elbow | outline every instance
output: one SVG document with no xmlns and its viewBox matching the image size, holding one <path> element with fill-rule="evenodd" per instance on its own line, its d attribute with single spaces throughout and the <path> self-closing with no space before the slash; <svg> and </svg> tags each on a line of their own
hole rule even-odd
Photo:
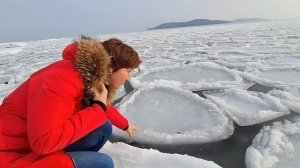
<svg viewBox="0 0 300 168">
<path fill-rule="evenodd" d="M 52 151 L 51 150 L 47 150 L 39 147 L 33 147 L 31 148 L 34 153 L 40 155 L 46 155 L 51 153 Z"/>
<path fill-rule="evenodd" d="M 30 146 L 31 146 L 31 148 L 32 152 L 33 152 L 40 155 L 46 155 L 51 153 L 57 150 L 57 149 L 50 144 L 46 142 L 50 142 L 47 140 L 43 140 L 40 138 L 32 142 Z"/>
<path fill-rule="evenodd" d="M 34 153 L 41 155 L 45 155 L 49 154 L 55 150 L 50 150 L 43 147 L 37 145 L 33 145 L 31 148 Z"/>
</svg>

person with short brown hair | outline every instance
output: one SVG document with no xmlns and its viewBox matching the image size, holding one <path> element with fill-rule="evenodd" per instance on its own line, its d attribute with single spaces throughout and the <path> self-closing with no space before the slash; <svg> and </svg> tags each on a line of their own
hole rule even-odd
<svg viewBox="0 0 300 168">
<path fill-rule="evenodd" d="M 23 83 L 4 99 L 0 107 L 0 168 L 85 168 L 104 167 L 109 168 L 113 167 L 113 162 L 110 156 L 99 152 L 99 150 L 111 136 L 112 124 L 117 127 L 126 131 L 131 137 L 138 129 L 133 125 L 129 124 L 128 120 L 118 112 L 118 110 L 111 105 L 116 92 L 130 77 L 131 71 L 140 65 L 141 61 L 136 51 L 131 47 L 119 40 L 114 38 L 103 42 L 87 37 L 83 37 L 66 47 L 63 52 L 63 60 L 58 61 L 34 73 Z"/>
</svg>

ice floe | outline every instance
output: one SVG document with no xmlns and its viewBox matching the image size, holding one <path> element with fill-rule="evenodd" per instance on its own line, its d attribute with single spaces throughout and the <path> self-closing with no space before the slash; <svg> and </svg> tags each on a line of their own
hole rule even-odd
<svg viewBox="0 0 300 168">
<path fill-rule="evenodd" d="M 136 77 L 137 82 L 133 82 L 133 87 L 137 88 L 141 86 L 146 85 L 152 82 L 169 84 L 172 85 L 176 85 L 183 88 L 191 90 L 214 89 L 224 88 L 228 88 L 233 87 L 238 85 L 242 85 L 242 79 L 236 71 L 227 68 L 211 62 L 199 62 L 201 63 L 182 64 L 180 65 L 158 69 L 146 71 L 140 75 Z"/>
<path fill-rule="evenodd" d="M 280 99 L 282 103 L 283 104 L 287 106 L 290 110 L 295 112 L 300 113 L 300 97 L 295 97 L 297 96 L 293 95 L 293 92 L 285 91 L 275 90 L 273 90 L 268 93 L 276 97 L 280 98 Z"/>
<path fill-rule="evenodd" d="M 205 94 L 207 98 L 211 100 L 222 110 L 226 111 L 228 114 L 238 125 L 243 126 L 252 125 L 260 123 L 266 121 L 288 114 L 289 112 L 288 108 L 281 103 L 279 99 L 269 95 L 262 93 L 256 93 L 239 89 L 233 89 L 227 89 L 223 92 L 219 93 L 210 93 L 208 92 Z"/>
<path fill-rule="evenodd" d="M 300 63 L 300 56 L 282 56 L 278 57 L 275 57 L 268 59 L 265 60 L 266 63 L 268 63 L 273 66 L 293 66 L 298 65 L 299 67 Z"/>
<path fill-rule="evenodd" d="M 265 126 L 254 139 L 252 145 L 248 147 L 245 157 L 246 157 L 245 161 L 247 168 L 299 168 L 300 166 L 300 122 L 293 123 L 285 120 L 285 123 L 276 122 L 271 126 Z"/>
<path fill-rule="evenodd" d="M 206 100 L 191 92 L 183 89 L 166 86 L 153 85 L 151 86 L 141 88 L 132 94 L 124 98 L 118 108 L 123 115 L 132 123 L 136 125 L 140 128 L 139 132 L 135 134 L 132 140 L 139 142 L 143 142 L 157 144 L 169 144 L 192 143 L 200 143 L 218 141 L 226 138 L 233 134 L 233 125 L 231 119 L 229 119 L 219 110 L 217 106 L 212 103 L 208 100 Z M 127 139 L 127 134 L 123 131 L 115 129 L 113 134 Z"/>
<path fill-rule="evenodd" d="M 26 45 L 26 43 L 16 42 L 18 43 L 0 43 L 0 60 L 2 56 L 3 57 L 8 57 L 12 55 L 14 55 L 21 52 Z"/>
<path fill-rule="evenodd" d="M 212 161 L 208 161 L 186 155 L 161 153 L 157 150 L 151 149 L 142 149 L 128 145 L 122 142 L 114 143 L 107 142 L 106 145 L 99 151 L 114 157 L 112 157 L 114 161 L 114 167 L 121 168 L 186 168 L 184 167 L 193 168 L 222 168 Z"/>
<path fill-rule="evenodd" d="M 159 69 L 168 67 L 172 66 L 171 67 L 177 64 L 181 64 L 173 60 L 167 59 L 149 59 L 151 60 L 149 60 L 144 61 L 143 59 L 142 67 L 140 67 L 143 73 L 144 72 L 148 70 L 146 69 L 151 69 L 151 70 L 155 69 Z"/>
<path fill-rule="evenodd" d="M 272 67 L 274 68 L 258 69 L 253 71 L 249 73 L 241 73 L 243 76 L 252 81 L 259 83 L 263 85 L 276 87 L 281 88 L 296 87 L 300 87 L 300 68 L 298 67 L 292 67 L 288 68 L 284 67 L 283 68 L 279 67 Z"/>
<path fill-rule="evenodd" d="M 10 85 L 6 84 L 0 84 L 0 103 L 2 104 L 3 99 L 13 91 L 18 85 L 14 84 L 15 85 L 9 84 Z"/>
<path fill-rule="evenodd" d="M 129 115 L 130 122 L 142 128 L 136 135 L 134 140 L 152 139 L 156 142 L 166 146 L 164 141 L 170 142 L 190 143 L 194 141 L 206 142 L 215 145 L 209 141 L 216 141 L 230 136 L 233 130 L 231 120 L 223 118 L 225 110 L 220 111 L 216 105 L 212 105 L 211 100 L 206 100 L 194 98 L 195 94 L 177 89 L 178 87 L 200 93 L 206 90 L 223 89 L 218 93 L 211 95 L 225 102 L 229 100 L 233 102 L 230 106 L 239 116 L 240 124 L 253 124 L 259 121 L 268 120 L 287 112 L 278 110 L 284 106 L 295 112 L 299 112 L 300 89 L 299 85 L 300 77 L 299 72 L 300 65 L 299 60 L 300 52 L 299 37 L 300 23 L 298 19 L 288 21 L 273 21 L 261 23 L 252 23 L 217 25 L 172 29 L 140 32 L 112 35 L 101 35 L 99 39 L 104 40 L 114 36 L 133 46 L 137 51 L 143 62 L 140 68 L 140 74 L 137 70 L 133 71 L 131 83 L 138 91 L 130 93 L 133 97 L 127 95 L 119 105 L 125 115 Z M 77 37 L 70 39 L 57 39 L 43 40 L 20 43 L 0 43 L 0 102 L 15 88 L 35 71 L 53 62 L 61 59 L 61 54 L 64 47 Z M 143 115 L 156 123 L 163 129 L 174 122 L 179 126 L 189 126 L 181 124 L 192 124 L 191 129 L 185 132 L 169 129 L 174 132 L 168 134 L 165 130 L 158 132 L 154 129 L 143 132 Z M 140 160 L 135 157 L 127 157 L 130 153 L 119 155 L 118 148 L 131 151 L 130 146 L 124 147 L 112 145 L 110 150 L 115 150 L 115 153 L 109 153 L 113 157 L 121 157 L 123 167 L 144 167 L 148 164 L 141 164 L 145 159 Z M 209 130 L 201 133 L 201 130 L 195 129 L 201 124 L 206 124 L 198 116 L 197 109 L 207 122 L 214 125 L 220 124 L 220 132 L 224 131 L 222 136 L 217 130 L 216 135 Z M 234 154 L 225 161 L 224 167 L 245 167 L 243 157 L 236 158 Z M 237 144 L 246 144 L 245 138 L 250 138 L 245 134 L 241 135 L 237 128 L 236 136 L 243 136 L 233 140 Z M 169 118 L 156 116 L 155 120 L 147 112 L 152 109 L 158 110 L 159 115 L 167 113 Z M 132 90 L 123 86 L 117 95 L 118 101 Z M 221 157 L 229 151 L 219 151 L 226 148 L 215 149 L 221 154 L 217 156 L 201 155 L 218 162 L 217 157 Z M 161 88 L 153 88 L 154 94 L 148 85 L 158 85 L 165 84 L 176 90 Z M 281 136 L 288 139 L 296 150 L 300 144 L 286 134 Z M 225 95 L 227 88 L 234 88 L 243 89 L 241 93 L 232 93 Z M 255 132 L 257 128 L 266 123 L 245 127 L 241 129 Z M 182 115 L 170 115 L 168 109 L 183 110 Z M 147 95 L 154 95 L 155 100 L 148 98 L 158 105 L 148 104 Z M 148 155 L 148 149 L 140 149 L 140 153 L 136 151 L 139 155 Z M 200 158 L 201 148 L 198 152 L 185 152 Z M 246 89 L 254 91 L 260 91 L 266 94 L 260 94 L 246 91 Z M 260 110 L 268 111 L 264 116 L 258 115 Z M 296 117 L 299 113 L 290 113 L 288 117 Z M 170 101 L 169 105 L 161 105 L 166 99 Z M 190 107 L 183 109 L 182 104 L 186 103 Z M 275 142 L 274 136 L 270 136 L 270 142 Z M 155 153 L 158 161 L 162 155 Z M 162 95 L 157 95 L 157 90 L 161 91 Z M 173 167 L 180 164 L 174 161 Z M 174 160 L 178 159 L 177 155 L 173 155 Z M 243 151 L 234 153 L 243 153 L 244 149 L 237 148 Z M 216 111 L 210 113 L 209 108 Z M 189 122 L 181 122 L 188 118 Z M 222 128 L 222 120 L 226 121 Z M 213 113 L 217 116 L 211 119 Z M 251 110 L 256 111 L 252 116 Z M 240 114 L 241 110 L 247 114 Z M 228 102 L 225 107 L 230 107 Z M 249 86 L 257 83 L 249 89 Z M 200 119 L 200 123 L 194 121 Z M 139 90 L 145 88 L 149 90 Z M 207 138 L 212 135 L 212 139 Z M 260 145 L 260 149 L 265 148 Z M 223 141 L 217 143 L 222 144 Z"/>
</svg>

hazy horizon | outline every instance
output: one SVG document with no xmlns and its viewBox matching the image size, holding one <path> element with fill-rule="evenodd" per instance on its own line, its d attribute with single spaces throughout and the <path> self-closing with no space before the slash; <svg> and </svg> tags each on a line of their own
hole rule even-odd
<svg viewBox="0 0 300 168">
<path fill-rule="evenodd" d="M 231 21 L 240 18 L 263 18 L 273 20 L 296 19 L 300 19 L 300 1 L 296 0 L 254 0 L 250 1 L 230 0 L 226 1 L 216 0 L 212 0 L 208 2 L 203 0 L 189 0 L 185 1 L 175 0 L 166 0 L 162 1 L 156 0 L 149 1 L 143 0 L 120 1 L 116 0 L 105 0 L 100 2 L 96 0 L 88 0 L 83 2 L 79 0 L 50 1 L 46 0 L 39 1 L 35 0 L 20 1 L 16 0 L 0 1 L 0 16 L 1 20 L 0 33 L 0 42 L 27 41 L 53 38 L 76 37 L 83 34 L 92 36 L 97 35 L 115 33 L 121 33 L 141 31 L 154 27 L 167 22 L 183 22 L 198 19 L 206 19 Z"/>
</svg>

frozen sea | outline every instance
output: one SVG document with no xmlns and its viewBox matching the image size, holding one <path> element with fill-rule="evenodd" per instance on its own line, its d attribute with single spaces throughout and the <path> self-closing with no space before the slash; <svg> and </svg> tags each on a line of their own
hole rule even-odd
<svg viewBox="0 0 300 168">
<path fill-rule="evenodd" d="M 144 167 L 174 167 L 215 168 L 219 167 L 230 168 L 273 168 L 300 167 L 300 114 L 300 20 L 287 20 L 285 21 L 275 21 L 251 23 L 218 25 L 158 30 L 121 34 L 113 34 L 97 36 L 101 41 L 116 36 L 131 45 L 137 50 L 143 61 L 139 71 L 134 71 L 131 79 L 118 93 L 115 105 L 126 118 L 141 129 L 130 140 L 125 133 L 117 129 L 113 129 L 113 139 L 100 150 L 112 156 L 117 167 L 139 168 Z M 22 42 L 0 43 L 0 98 L 1 102 L 10 92 L 28 78 L 30 74 L 60 59 L 63 48 L 74 39 L 71 38 Z"/>
</svg>

